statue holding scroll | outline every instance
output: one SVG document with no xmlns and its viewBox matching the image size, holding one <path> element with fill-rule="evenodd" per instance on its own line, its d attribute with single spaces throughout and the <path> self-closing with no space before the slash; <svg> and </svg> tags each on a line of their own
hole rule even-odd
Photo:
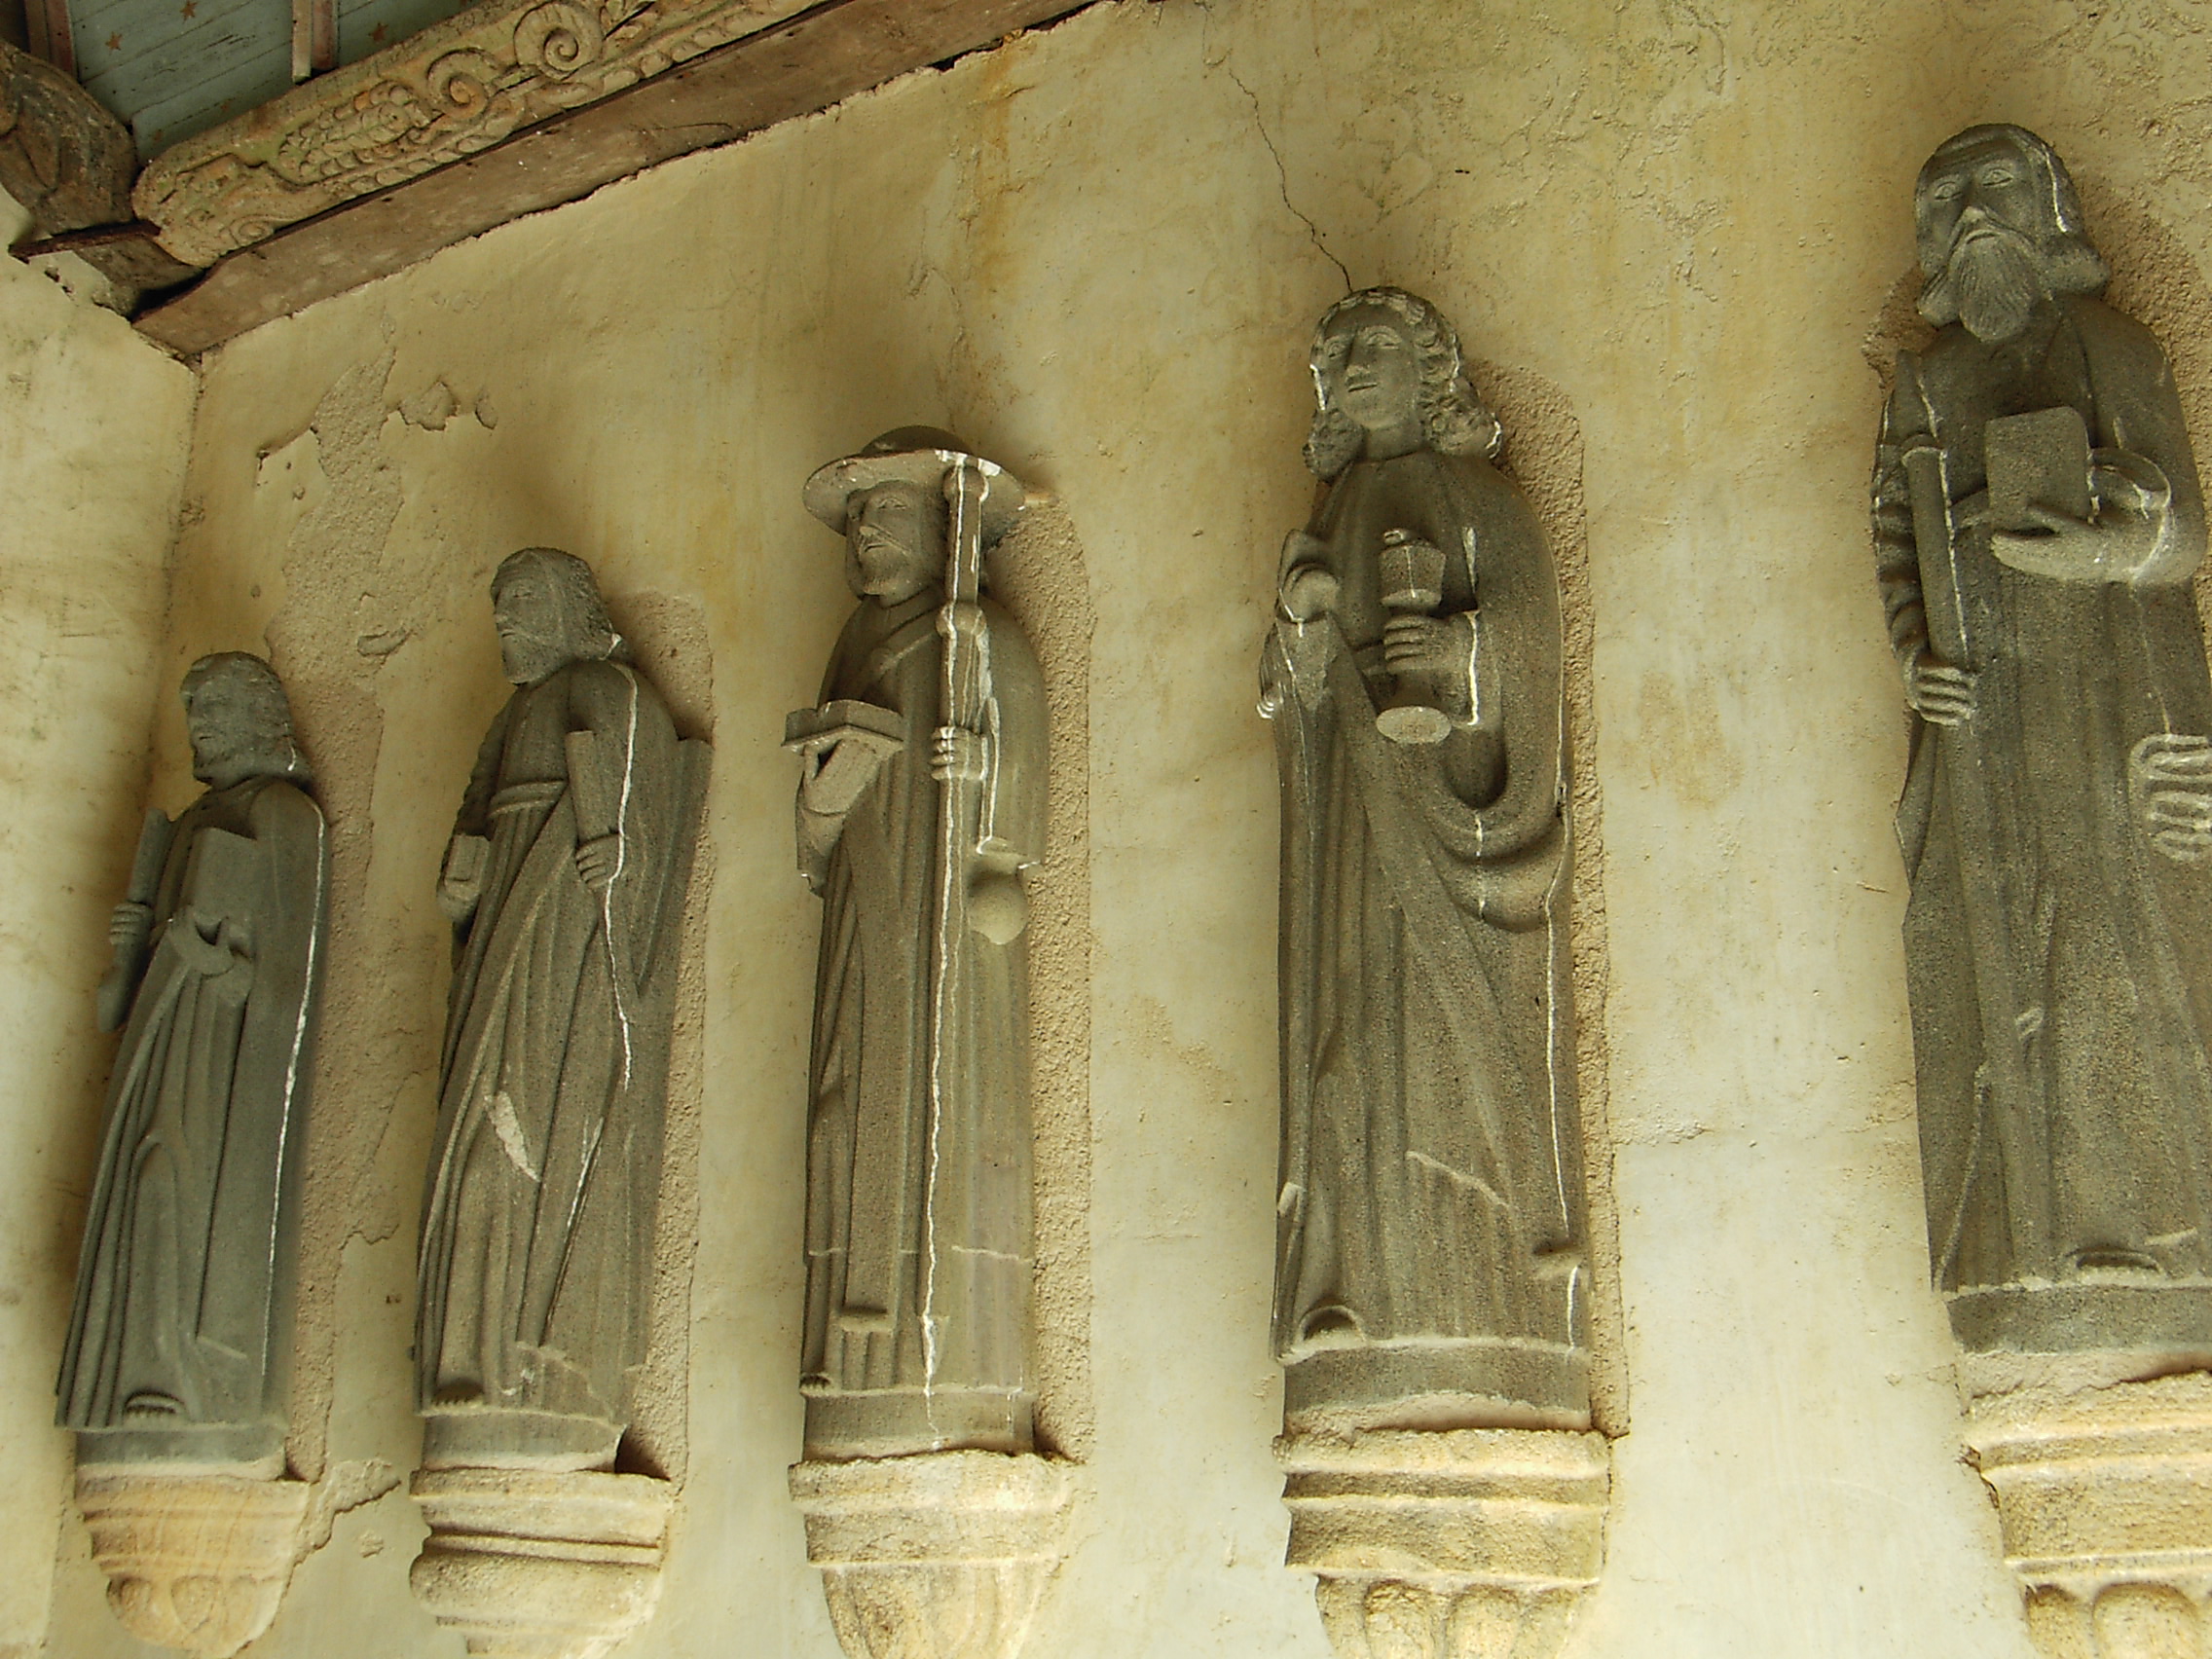
<svg viewBox="0 0 2212 1659">
<path fill-rule="evenodd" d="M 1546 538 L 1518 488 L 1495 466 L 1501 432 L 1466 385 L 1452 326 L 1423 299 L 1382 287 L 1343 299 L 1321 318 L 1311 354 L 1319 403 L 1306 459 L 1328 488 L 1309 528 L 1288 538 L 1279 573 L 1277 617 L 1262 658 L 1263 711 L 1275 720 L 1282 792 L 1281 1045 L 1282 1146 L 1274 1336 L 1292 1426 L 1320 1418 L 1371 1426 L 1586 1426 L 1588 1396 L 1583 1326 L 1584 1232 L 1566 929 L 1567 872 L 1560 597 Z"/>
<path fill-rule="evenodd" d="M 809 1458 L 874 1456 L 960 1447 L 1023 1453 L 1033 1441 L 1026 1356 L 1032 1247 L 1022 870 L 1043 855 L 1046 709 L 1038 663 L 1015 621 L 982 591 L 982 554 L 1010 527 L 1023 500 L 1019 482 L 940 430 L 904 427 L 816 472 L 804 488 L 806 508 L 846 539 L 846 576 L 860 602 L 834 648 L 818 706 L 791 716 L 787 743 L 806 763 L 796 808 L 800 868 L 825 902 L 809 1089 L 804 1386 Z"/>
<path fill-rule="evenodd" d="M 156 1462 L 276 1467 L 284 1438 L 300 1148 L 304 1136 L 327 888 L 324 820 L 311 794 L 282 685 L 265 661 L 230 652 L 198 661 L 182 682 L 196 775 L 208 789 L 172 823 L 150 811 L 128 895 L 110 925 L 115 960 L 98 996 L 101 1028 L 122 1026 L 58 1390 L 60 1422 L 79 1431 L 85 1463 Z"/>
<path fill-rule="evenodd" d="M 2020 128 L 1981 126 L 1942 144 L 1920 172 L 1913 204 L 1926 317 L 1938 331 L 1925 352 L 1903 354 L 1883 423 L 1873 492 L 1878 578 L 1913 720 L 1913 753 L 1898 825 L 1911 882 L 1905 938 L 1932 1257 L 1958 1336 L 1969 1348 L 2059 1351 L 2091 1346 L 2201 1348 L 2212 1337 L 2212 1081 L 2204 1047 L 2212 1001 L 2212 690 L 2191 581 L 2206 546 L 2197 472 L 2165 353 L 2147 330 L 2101 302 L 2106 266 L 2086 238 L 2073 182 L 2051 147 Z"/>
<path fill-rule="evenodd" d="M 611 625 L 588 565 L 565 552 L 534 547 L 507 558 L 491 588 L 505 674 L 517 688 L 489 731 L 462 801 L 437 892 L 457 947 L 419 1263 L 418 1408 L 428 1419 L 425 1465 L 528 1463 L 583 1469 L 610 1466 L 627 1420 L 631 1371 L 645 1360 L 678 944 L 707 764 L 705 744 L 680 739 L 665 704 Z"/>
</svg>

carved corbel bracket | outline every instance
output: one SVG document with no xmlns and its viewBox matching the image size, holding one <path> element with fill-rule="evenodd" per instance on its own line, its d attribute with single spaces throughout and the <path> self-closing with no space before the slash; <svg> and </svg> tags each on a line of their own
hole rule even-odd
<svg viewBox="0 0 2212 1659">
<path fill-rule="evenodd" d="M 453 1468 L 420 1470 L 410 1489 L 431 1530 L 410 1572 L 414 1595 L 444 1626 L 460 1631 L 470 1654 L 505 1659 L 599 1659 L 649 1619 L 656 1604 L 674 1487 L 648 1476 L 589 1471 Z"/>
<path fill-rule="evenodd" d="M 2212 1380 L 2192 1376 L 2112 1385 L 2066 1396 L 2009 1396 L 1978 1402 L 1967 1434 L 1973 1460 L 1997 1496 L 2007 1560 L 2022 1586 L 2031 1637 L 2049 1659 L 2212 1659 Z"/>
<path fill-rule="evenodd" d="M 1047 1584 L 1063 1560 L 1073 1483 L 1068 1467 L 1035 1456 L 955 1451 L 848 1462 L 801 1462 L 791 1470 L 791 1492 L 804 1518 L 809 1559 L 821 1569 L 833 1626 L 848 1659 L 1015 1659 Z"/>
<path fill-rule="evenodd" d="M 210 1659 L 228 1659 L 263 1634 L 274 1619 L 302 1548 L 313 1487 L 301 1481 L 107 1465 L 79 1469 L 75 1496 L 91 1536 L 93 1559 L 109 1581 L 107 1599 L 116 1618 L 140 1641 Z"/>
<path fill-rule="evenodd" d="M 1598 1433 L 1556 1430 L 1482 1429 L 1299 1434 L 1275 1442 L 1292 1519 L 1287 1565 L 1317 1574 L 1316 1599 L 1329 1639 L 1342 1659 L 1547 1659 L 1560 1650 L 1578 1603 L 1601 1573 L 1609 1485 L 1608 1443 Z"/>
</svg>

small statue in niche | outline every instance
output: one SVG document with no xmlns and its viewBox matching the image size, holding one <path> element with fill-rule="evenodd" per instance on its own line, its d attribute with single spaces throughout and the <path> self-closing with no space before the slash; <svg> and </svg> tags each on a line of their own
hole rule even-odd
<svg viewBox="0 0 2212 1659">
<path fill-rule="evenodd" d="M 273 1474 L 282 1452 L 291 1334 L 299 1147 L 304 1135 L 327 887 L 324 819 L 313 798 L 282 684 L 262 659 L 224 652 L 196 662 L 181 684 L 197 777 L 209 787 L 174 823 L 149 811 L 128 892 L 109 928 L 115 960 L 98 995 L 100 1027 L 125 1031 L 110 1083 L 100 1161 L 88 1213 L 71 1325 L 58 1383 L 59 1422 L 80 1432 L 81 1461 L 256 1465 Z"/>
<path fill-rule="evenodd" d="M 2212 1341 L 2212 1080 L 2203 1047 L 2212 990 L 2212 691 L 2191 581 L 2206 547 L 2199 483 L 2170 368 L 2149 331 L 2101 303 L 2107 267 L 2088 240 L 2067 168 L 2046 143 L 2015 126 L 1961 131 L 1929 159 L 1914 189 L 1923 314 L 1938 331 L 1924 353 L 1903 353 L 1882 426 L 1872 498 L 1879 583 L 1913 723 L 1913 753 L 1898 827 L 1912 884 L 1905 937 L 1932 1261 L 1960 1340 L 1973 1349 L 2194 1346 Z"/>
<path fill-rule="evenodd" d="M 1425 300 L 1388 287 L 1350 294 L 1322 316 L 1310 357 L 1319 401 L 1306 459 L 1328 488 L 1309 529 L 1290 535 L 1280 565 L 1277 618 L 1262 658 L 1263 711 L 1275 721 L 1282 789 L 1281 1024 L 1283 1111 L 1274 1345 L 1286 1371 L 1286 1419 L 1383 1426 L 1586 1426 L 1588 1388 L 1579 1281 L 1586 1268 L 1565 917 L 1567 870 L 1560 596 L 1547 541 L 1520 490 L 1495 467 L 1501 429 L 1465 383 L 1454 329 Z"/>
<path fill-rule="evenodd" d="M 1041 858 L 1046 811 L 1046 708 L 1039 667 L 1020 627 L 981 590 L 982 555 L 1011 526 L 1024 499 L 1020 483 L 941 430 L 898 429 L 812 475 L 803 492 L 806 508 L 846 539 L 846 576 L 859 601 L 827 668 L 819 706 L 791 716 L 786 741 L 806 762 L 797 801 L 799 866 L 825 904 L 810 1076 L 803 1385 L 809 1458 L 881 1456 L 952 1448 L 1028 1452 L 1034 1439 L 1026 1355 L 1032 1253 L 1023 869 Z"/>
<path fill-rule="evenodd" d="M 663 698 L 633 665 L 585 562 L 555 549 L 528 548 L 506 558 L 491 592 L 504 670 L 517 688 L 489 730 L 462 801 L 437 890 L 457 948 L 419 1264 L 417 1407 L 427 1419 L 425 1466 L 524 1464 L 583 1469 L 610 1467 L 628 1419 L 631 1374 L 645 1359 L 679 940 L 707 763 L 707 745 L 679 737 Z"/>
</svg>

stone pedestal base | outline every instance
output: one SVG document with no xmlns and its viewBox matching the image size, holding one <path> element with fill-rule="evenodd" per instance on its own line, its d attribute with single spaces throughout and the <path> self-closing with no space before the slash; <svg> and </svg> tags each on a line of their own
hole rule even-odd
<svg viewBox="0 0 2212 1659">
<path fill-rule="evenodd" d="M 1068 1469 L 1035 1456 L 958 1451 L 846 1462 L 801 1462 L 791 1470 L 791 1491 L 804 1517 L 809 1558 L 820 1567 L 833 1625 L 848 1659 L 1016 1659 L 1046 1584 L 1062 1561 L 1072 1484 Z"/>
<path fill-rule="evenodd" d="M 1967 1434 L 1977 1467 L 1997 1494 L 2007 1560 L 2022 1583 L 2031 1637 L 2049 1659 L 2212 1659 L 2212 1389 L 2201 1376 L 2113 1385 L 2063 1397 L 2035 1396 L 1980 1402 Z"/>
<path fill-rule="evenodd" d="M 1286 1474 L 1284 1499 L 1293 1516 L 1286 1563 L 1317 1575 L 1316 1599 L 1327 1634 L 1341 1659 L 1547 1659 L 1560 1650 L 1577 1604 L 1601 1572 L 1610 1456 L 1603 1435 L 1567 1430 L 1495 1429 L 1298 1434 L 1276 1441 L 1276 1455 Z"/>
<path fill-rule="evenodd" d="M 109 1580 L 107 1598 L 117 1619 L 140 1641 L 210 1659 L 228 1659 L 264 1633 L 273 1621 L 299 1555 L 312 1488 L 303 1482 L 214 1473 L 181 1473 L 118 1465 L 81 1466 L 76 1479 L 76 1499 L 90 1532 L 94 1560 Z"/>
<path fill-rule="evenodd" d="M 414 1594 L 440 1623 L 462 1634 L 468 1653 L 505 1659 L 599 1659 L 649 1619 L 659 1596 L 661 1565 L 673 1495 L 669 1483 L 649 1477 L 588 1471 L 452 1468 L 418 1471 L 410 1489 L 431 1530 L 410 1572 Z"/>
</svg>

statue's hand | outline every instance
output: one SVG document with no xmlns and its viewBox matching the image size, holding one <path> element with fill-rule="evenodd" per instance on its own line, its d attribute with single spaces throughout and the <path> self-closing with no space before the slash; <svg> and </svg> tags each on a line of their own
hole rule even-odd
<svg viewBox="0 0 2212 1659">
<path fill-rule="evenodd" d="M 1957 725 L 1972 716 L 1975 710 L 1975 675 L 1936 660 L 1923 645 L 1903 667 L 1906 703 L 1930 722 L 1946 726 Z"/>
<path fill-rule="evenodd" d="M 484 836 L 457 833 L 451 840 L 436 891 L 436 899 L 440 911 L 454 927 L 461 927 L 473 915 L 480 901 L 484 874 L 489 859 L 489 840 Z"/>
<path fill-rule="evenodd" d="M 2093 452 L 2090 480 L 2095 508 L 2089 521 L 2033 503 L 2026 510 L 2033 531 L 1993 531 L 1991 547 L 2001 562 L 2027 573 L 2075 582 L 2129 581 L 2153 563 L 2164 543 L 2171 501 L 2171 486 L 2160 468 L 2145 458 L 2121 450 L 2104 449 Z"/>
<path fill-rule="evenodd" d="M 801 785 L 801 803 L 808 812 L 830 818 L 841 818 L 851 809 L 881 767 L 883 753 L 850 737 L 813 755 Z"/>
<path fill-rule="evenodd" d="M 117 904 L 111 913 L 109 932 L 111 945 L 117 949 L 136 952 L 142 949 L 150 936 L 153 914 L 151 906 L 131 901 L 126 901 Z"/>
<path fill-rule="evenodd" d="M 596 893 L 605 892 L 610 885 L 621 866 L 623 854 L 622 838 L 618 832 L 577 842 L 573 860 L 579 876 L 586 888 Z"/>
<path fill-rule="evenodd" d="M 1413 672 L 1442 675 L 1464 671 L 1467 661 L 1468 637 L 1464 625 L 1453 616 L 1442 617 L 1411 614 L 1395 616 L 1385 624 L 1383 635 L 1383 665 L 1394 674 Z"/>
<path fill-rule="evenodd" d="M 1341 584 L 1336 574 L 1317 565 L 1304 564 L 1292 568 L 1285 574 L 1279 596 L 1279 605 L 1284 615 L 1295 622 L 1310 621 L 1332 610 L 1337 601 Z"/>
<path fill-rule="evenodd" d="M 931 775 L 940 783 L 957 779 L 974 782 L 982 780 L 986 774 L 987 745 L 984 735 L 962 726 L 940 726 L 933 734 Z"/>
<path fill-rule="evenodd" d="M 2130 755 L 2129 781 L 2138 822 L 2157 852 L 2177 863 L 2197 864 L 2212 856 L 2212 737 L 2193 734 L 2161 733 L 2140 740 Z"/>
</svg>

